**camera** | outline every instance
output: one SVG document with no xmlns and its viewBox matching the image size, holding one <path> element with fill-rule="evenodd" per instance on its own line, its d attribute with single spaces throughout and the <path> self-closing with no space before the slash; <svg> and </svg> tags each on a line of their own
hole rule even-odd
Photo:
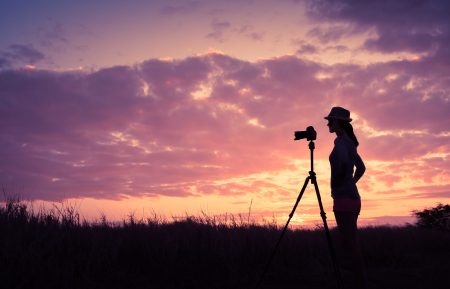
<svg viewBox="0 0 450 289">
<path fill-rule="evenodd" d="M 306 141 L 311 141 L 316 140 L 317 133 L 316 132 L 312 126 L 308 126 L 305 131 L 295 131 L 294 133 L 295 139 L 293 140 L 300 140 L 305 138 L 308 140 Z"/>
</svg>

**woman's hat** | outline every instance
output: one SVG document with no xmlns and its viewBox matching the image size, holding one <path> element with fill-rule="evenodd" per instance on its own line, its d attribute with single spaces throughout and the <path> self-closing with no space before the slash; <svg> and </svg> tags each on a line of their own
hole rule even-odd
<svg viewBox="0 0 450 289">
<path fill-rule="evenodd" d="M 324 118 L 328 120 L 331 119 L 337 119 L 350 122 L 353 120 L 350 117 L 350 113 L 347 109 L 340 107 L 333 107 L 330 112 L 328 116 L 324 117 Z"/>
</svg>

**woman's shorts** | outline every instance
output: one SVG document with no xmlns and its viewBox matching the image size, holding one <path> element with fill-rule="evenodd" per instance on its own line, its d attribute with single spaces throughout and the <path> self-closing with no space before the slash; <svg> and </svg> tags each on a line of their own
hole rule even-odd
<svg viewBox="0 0 450 289">
<path fill-rule="evenodd" d="M 334 200 L 333 211 L 342 212 L 354 212 L 359 214 L 359 213 L 361 209 L 361 200 L 359 199 L 355 199 L 347 197 L 341 197 L 339 198 L 334 198 Z"/>
</svg>

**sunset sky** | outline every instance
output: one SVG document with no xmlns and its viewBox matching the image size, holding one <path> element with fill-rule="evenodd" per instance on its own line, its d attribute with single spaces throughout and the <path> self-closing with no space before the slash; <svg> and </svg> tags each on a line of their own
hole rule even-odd
<svg viewBox="0 0 450 289">
<path fill-rule="evenodd" d="M 324 118 L 333 106 L 340 105 L 350 110 L 356 135 L 360 143 L 358 150 L 368 169 L 358 185 L 362 200 L 361 225 L 414 222 L 410 212 L 450 202 L 450 1 L 401 0 L 359 1 L 348 0 L 174 1 L 0 1 L 0 180 L 3 190 L 39 205 L 60 202 L 76 205 L 83 217 L 93 220 L 103 214 L 112 220 L 119 220 L 132 213 L 137 217 L 160 215 L 169 218 L 187 215 L 250 214 L 257 221 L 276 219 L 281 225 L 286 221 L 309 169 L 309 152 L 306 140 L 293 142 L 293 132 L 313 125 L 317 132 L 315 167 L 323 202 L 330 224 L 334 222 L 329 182 L 330 172 L 328 158 L 335 136 L 329 133 Z M 294 225 L 311 225 L 322 222 L 312 185 L 305 193 L 293 221 Z"/>
</svg>

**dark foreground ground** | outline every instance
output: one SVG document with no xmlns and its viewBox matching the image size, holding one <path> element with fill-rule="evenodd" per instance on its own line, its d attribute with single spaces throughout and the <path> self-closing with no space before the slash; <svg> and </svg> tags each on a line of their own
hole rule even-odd
<svg viewBox="0 0 450 289">
<path fill-rule="evenodd" d="M 0 288 L 146 288 L 209 288 L 254 288 L 256 283 L 280 233 L 280 229 L 275 226 L 257 226 L 243 222 L 225 225 L 210 218 L 188 218 L 184 221 L 172 223 L 162 223 L 157 219 L 138 221 L 131 218 L 119 226 L 114 226 L 105 221 L 94 224 L 80 223 L 74 210 L 31 213 L 20 203 L 10 203 L 0 208 Z M 404 227 L 370 227 L 359 230 L 371 288 L 389 289 L 440 288 L 450 288 L 450 233 L 408 226 Z M 323 229 L 288 231 L 283 241 L 261 288 L 336 288 L 330 257 Z M 349 285 L 349 276 L 344 274 L 344 281 Z M 333 240 L 337 240 L 337 232 L 332 231 Z"/>
</svg>

